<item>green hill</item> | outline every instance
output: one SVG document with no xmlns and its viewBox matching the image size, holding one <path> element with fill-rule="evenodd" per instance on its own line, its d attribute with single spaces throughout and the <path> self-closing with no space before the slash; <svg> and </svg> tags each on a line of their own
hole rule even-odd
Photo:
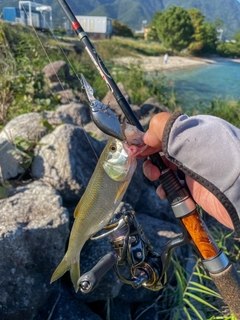
<svg viewBox="0 0 240 320">
<path fill-rule="evenodd" d="M 95 15 L 99 15 L 103 14 L 120 21 L 126 24 L 133 29 L 138 30 L 141 28 L 143 20 L 147 20 L 149 24 L 155 11 L 166 9 L 174 5 L 183 7 L 186 9 L 193 8 L 197 8 L 205 15 L 207 20 L 212 22 L 219 17 L 224 22 L 225 28 L 225 36 L 230 36 L 236 33 L 236 31 L 240 29 L 240 3 L 235 0 L 213 0 L 209 1 L 203 0 L 146 0 L 116 0 L 112 3 L 108 4 L 105 3 L 91 11 L 89 14 Z"/>
<path fill-rule="evenodd" d="M 158 10 L 163 10 L 173 5 L 181 6 L 187 9 L 193 7 L 197 8 L 205 15 L 207 20 L 212 21 L 218 18 L 222 19 L 225 25 L 224 34 L 226 38 L 236 33 L 236 31 L 240 29 L 240 3 L 236 0 L 213 0 L 209 1 L 203 0 L 114 0 L 67 0 L 73 12 L 79 15 L 106 15 L 112 19 L 116 19 L 121 22 L 124 23 L 134 30 L 140 30 L 142 26 L 142 21 L 147 19 L 147 23 L 150 23 L 154 12 Z M 40 3 L 51 5 L 53 8 L 53 21 L 59 23 L 64 15 L 58 4 L 57 0 L 39 0 Z M 0 13 L 4 6 L 18 6 L 18 1 L 14 0 L 0 0 Z"/>
</svg>

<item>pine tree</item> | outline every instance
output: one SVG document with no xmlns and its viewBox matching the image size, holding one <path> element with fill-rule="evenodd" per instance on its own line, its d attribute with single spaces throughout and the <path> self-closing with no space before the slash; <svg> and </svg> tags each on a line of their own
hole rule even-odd
<svg viewBox="0 0 240 320">
<path fill-rule="evenodd" d="M 190 16 L 186 10 L 181 7 L 172 6 L 168 10 L 164 11 L 162 15 L 160 15 L 158 20 L 156 24 L 156 28 L 159 39 L 161 40 L 166 48 L 170 48 L 174 51 L 178 52 L 188 47 L 188 45 L 192 42 L 192 38 L 194 31 Z"/>
</svg>

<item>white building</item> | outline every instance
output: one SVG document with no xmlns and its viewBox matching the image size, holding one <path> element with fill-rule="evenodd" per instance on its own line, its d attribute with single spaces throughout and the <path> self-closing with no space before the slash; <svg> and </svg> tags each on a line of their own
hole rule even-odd
<svg viewBox="0 0 240 320">
<path fill-rule="evenodd" d="M 91 38 L 98 39 L 110 38 L 112 34 L 112 19 L 109 18 L 105 16 L 76 16 L 77 19 L 81 25 L 84 30 Z"/>
<path fill-rule="evenodd" d="M 37 2 L 27 1 L 19 1 L 19 8 L 13 7 L 4 7 L 3 10 L 3 19 L 6 21 L 19 23 L 23 25 L 27 25 L 32 26 L 36 28 L 44 30 L 45 29 L 52 29 L 52 8 L 49 6 L 44 5 L 36 3 Z"/>
</svg>

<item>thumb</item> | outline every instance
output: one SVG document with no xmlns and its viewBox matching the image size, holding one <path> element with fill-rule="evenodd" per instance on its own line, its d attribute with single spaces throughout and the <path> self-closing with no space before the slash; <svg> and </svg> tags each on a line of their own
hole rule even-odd
<svg viewBox="0 0 240 320">
<path fill-rule="evenodd" d="M 162 138 L 164 129 L 167 121 L 171 115 L 172 114 L 170 114 L 166 112 L 161 112 L 153 117 L 150 122 L 149 127 L 143 138 L 144 143 L 148 145 L 149 146 L 161 149 L 162 143 Z"/>
</svg>

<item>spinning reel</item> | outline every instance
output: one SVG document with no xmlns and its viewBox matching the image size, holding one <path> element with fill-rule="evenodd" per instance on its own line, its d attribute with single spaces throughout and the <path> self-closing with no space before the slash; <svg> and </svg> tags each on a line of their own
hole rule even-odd
<svg viewBox="0 0 240 320">
<path fill-rule="evenodd" d="M 161 256 L 154 251 L 152 246 L 146 236 L 142 227 L 138 222 L 136 216 L 133 211 L 129 211 L 123 214 L 118 212 L 113 217 L 105 228 L 105 232 L 101 235 L 92 237 L 91 240 L 99 240 L 109 235 L 113 251 L 107 254 L 89 271 L 81 276 L 78 281 L 78 286 L 83 293 L 88 293 L 95 289 L 101 279 L 111 267 L 113 267 L 120 281 L 131 286 L 136 289 L 142 286 L 150 290 L 157 291 L 161 289 L 166 282 L 166 272 L 169 262 L 171 249 L 177 245 L 184 243 L 182 236 L 178 236 L 168 242 Z"/>
</svg>

